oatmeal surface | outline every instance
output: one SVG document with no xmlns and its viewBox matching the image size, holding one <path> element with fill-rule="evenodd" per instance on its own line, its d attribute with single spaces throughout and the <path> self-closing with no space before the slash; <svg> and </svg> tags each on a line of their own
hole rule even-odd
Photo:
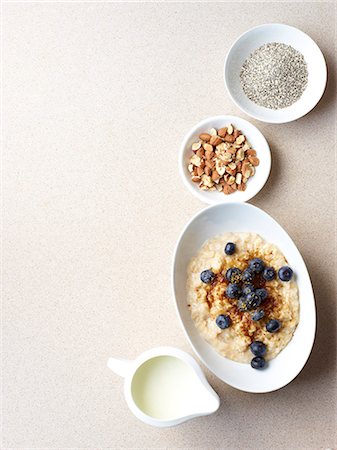
<svg viewBox="0 0 337 450">
<path fill-rule="evenodd" d="M 230 299 L 225 296 L 225 291 L 228 285 L 225 275 L 227 269 L 233 267 L 243 270 L 247 267 L 249 260 L 256 257 L 261 258 L 267 266 L 271 266 L 277 272 L 280 267 L 287 265 L 287 261 L 277 246 L 262 239 L 258 234 L 238 232 L 228 232 L 210 239 L 203 245 L 196 256 L 192 258 L 188 267 L 187 289 L 188 293 L 187 300 L 193 321 L 199 332 L 221 355 L 238 362 L 249 363 L 253 356 L 248 346 L 254 341 L 262 341 L 267 347 L 266 360 L 273 359 L 288 344 L 292 337 L 299 320 L 299 300 L 297 282 L 293 279 L 288 282 L 283 282 L 277 277 L 271 281 L 265 281 L 262 276 L 256 275 L 254 282 L 255 286 L 267 289 L 268 297 L 261 305 L 266 315 L 259 321 L 253 321 L 250 311 L 244 312 L 239 310 L 237 306 L 237 299 Z M 221 314 L 229 315 L 231 322 L 231 327 L 221 330 L 216 324 L 216 317 Z M 278 319 L 283 325 L 277 333 L 271 333 L 266 330 L 266 323 L 271 319 Z M 205 284 L 200 279 L 200 272 L 210 268 L 216 275 L 211 284 Z M 232 255 L 226 255 L 224 249 L 227 242 L 232 242 L 236 244 L 236 252 Z"/>
</svg>

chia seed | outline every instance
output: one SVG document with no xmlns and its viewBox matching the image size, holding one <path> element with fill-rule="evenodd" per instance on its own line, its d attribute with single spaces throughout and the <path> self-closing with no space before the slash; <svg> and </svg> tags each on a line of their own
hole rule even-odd
<svg viewBox="0 0 337 450">
<path fill-rule="evenodd" d="M 308 80 L 308 74 L 307 65 L 302 54 L 289 45 L 281 43 L 271 42 L 263 45 L 254 51 L 246 60 L 242 66 L 240 74 L 241 85 L 244 92 L 249 99 L 258 105 L 275 110 L 287 107 L 298 101 L 306 88 Z"/>
</svg>

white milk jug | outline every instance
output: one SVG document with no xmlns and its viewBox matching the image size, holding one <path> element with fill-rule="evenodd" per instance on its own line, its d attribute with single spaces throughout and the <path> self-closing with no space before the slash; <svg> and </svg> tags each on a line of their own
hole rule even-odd
<svg viewBox="0 0 337 450">
<path fill-rule="evenodd" d="M 207 381 L 200 367 L 190 355 L 178 349 L 170 347 L 160 347 L 146 351 L 133 361 L 110 358 L 107 364 L 111 370 L 124 378 L 124 392 L 127 403 L 130 409 L 137 418 L 148 424 L 159 427 L 167 427 L 177 425 L 195 417 L 212 414 L 219 408 L 220 401 L 218 396 Z"/>
</svg>

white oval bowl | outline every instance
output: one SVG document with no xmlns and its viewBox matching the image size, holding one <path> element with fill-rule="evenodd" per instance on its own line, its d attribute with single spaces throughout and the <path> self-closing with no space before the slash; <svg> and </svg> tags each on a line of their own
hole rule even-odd
<svg viewBox="0 0 337 450">
<path fill-rule="evenodd" d="M 264 186 L 269 176 L 271 167 L 271 155 L 269 146 L 264 136 L 256 127 L 246 120 L 232 115 L 222 115 L 210 117 L 200 122 L 191 129 L 185 136 L 180 148 L 179 163 L 179 171 L 184 184 L 191 193 L 200 200 L 208 204 L 239 202 L 244 202 L 254 197 Z M 212 128 L 218 129 L 227 125 L 230 123 L 240 130 L 246 136 L 248 141 L 252 148 L 256 150 L 260 163 L 254 176 L 248 180 L 246 191 L 237 191 L 227 196 L 221 192 L 215 191 L 204 191 L 199 188 L 198 183 L 192 182 L 190 174 L 188 170 L 188 163 L 190 158 L 193 154 L 191 147 L 194 142 L 198 141 L 200 134 L 208 131 Z"/>
<path fill-rule="evenodd" d="M 313 109 L 319 101 L 323 94 L 325 89 L 327 78 L 327 69 L 324 57 L 320 49 L 317 45 L 307 34 L 296 28 L 287 25 L 274 23 L 262 25 L 252 28 L 240 36 L 234 43 L 227 54 L 224 65 L 224 79 L 225 85 L 230 96 L 236 105 L 244 112 L 250 116 L 261 121 L 269 123 L 286 123 L 297 119 L 303 116 Z M 249 100 L 242 89 L 240 82 L 240 74 L 241 68 L 244 62 L 254 50 L 265 44 L 272 42 L 277 42 L 286 44 L 291 46 L 303 54 L 308 68 L 308 84 L 306 89 L 299 100 L 290 106 L 279 110 L 274 110 L 260 106 Z"/>
<path fill-rule="evenodd" d="M 314 296 L 309 275 L 302 257 L 293 241 L 282 227 L 269 215 L 257 207 L 244 203 L 213 205 L 196 214 L 187 224 L 178 240 L 174 255 L 172 271 L 172 285 L 177 312 L 182 326 L 193 349 L 204 364 L 218 377 L 226 383 L 240 390 L 253 393 L 262 393 L 274 391 L 286 385 L 296 377 L 304 366 L 310 354 L 314 341 L 316 326 L 316 316 Z M 293 268 L 299 289 L 300 315 L 299 323 L 292 339 L 276 358 L 268 362 L 268 366 L 263 370 L 253 370 L 249 364 L 237 363 L 218 354 L 213 347 L 201 337 L 192 320 L 187 304 L 187 293 L 186 289 L 187 269 L 190 259 L 195 256 L 206 240 L 217 235 L 229 231 L 258 233 L 266 240 L 277 245 L 285 256 L 289 264 Z"/>
</svg>

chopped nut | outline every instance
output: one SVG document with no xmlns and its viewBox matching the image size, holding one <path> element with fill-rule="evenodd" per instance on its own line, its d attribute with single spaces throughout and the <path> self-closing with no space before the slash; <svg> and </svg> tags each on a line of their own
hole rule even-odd
<svg viewBox="0 0 337 450">
<path fill-rule="evenodd" d="M 227 128 L 225 127 L 221 128 L 218 131 L 218 135 L 223 138 L 225 137 L 227 132 Z"/>
<path fill-rule="evenodd" d="M 201 178 L 198 176 L 192 176 L 191 180 L 193 181 L 191 182 L 200 182 Z"/>
<path fill-rule="evenodd" d="M 201 162 L 201 161 L 200 157 L 195 154 L 194 154 L 191 159 L 190 162 L 195 166 L 199 167 Z"/>
<path fill-rule="evenodd" d="M 204 141 L 207 142 L 209 141 L 211 137 L 210 134 L 207 133 L 203 133 L 199 135 L 199 138 Z"/>
<path fill-rule="evenodd" d="M 236 180 L 236 184 L 240 185 L 242 181 L 242 173 L 237 173 L 236 175 L 235 182 Z"/>
<path fill-rule="evenodd" d="M 216 189 L 221 192 L 223 189 L 223 185 L 219 183 L 216 185 Z"/>
<path fill-rule="evenodd" d="M 224 175 L 226 170 L 226 166 L 224 165 L 223 164 L 220 160 L 216 160 L 215 166 L 217 171 L 218 172 L 220 176 Z"/>
<path fill-rule="evenodd" d="M 236 191 L 237 189 L 237 184 L 234 182 L 235 183 L 231 184 L 231 187 L 233 191 Z"/>
<path fill-rule="evenodd" d="M 243 147 L 242 147 L 244 151 L 246 151 L 250 149 L 250 145 L 246 142 Z"/>
<path fill-rule="evenodd" d="M 188 166 L 188 170 L 191 174 L 193 171 L 193 164 L 189 164 Z"/>
<path fill-rule="evenodd" d="M 226 134 L 225 138 L 223 139 L 227 142 L 233 143 L 235 140 L 234 136 L 229 134 Z"/>
<path fill-rule="evenodd" d="M 205 161 L 206 160 L 202 159 L 199 167 L 204 168 L 205 165 Z"/>
<path fill-rule="evenodd" d="M 203 148 L 199 148 L 196 153 L 197 157 L 198 156 L 201 160 L 204 155 L 205 153 L 205 151 Z"/>
<path fill-rule="evenodd" d="M 213 151 L 213 147 L 212 145 L 208 143 L 204 143 L 203 146 L 203 148 L 207 151 Z"/>
<path fill-rule="evenodd" d="M 226 169 L 226 172 L 231 175 L 235 176 L 237 171 L 236 166 L 234 169 L 229 167 L 229 164 Z"/>
<path fill-rule="evenodd" d="M 250 167 L 250 163 L 246 158 L 242 163 L 242 171 L 243 171 Z"/>
<path fill-rule="evenodd" d="M 239 136 L 240 136 L 241 133 L 240 130 L 235 129 L 233 135 L 235 139 Z"/>
<path fill-rule="evenodd" d="M 232 185 L 235 181 L 235 177 L 234 176 L 230 176 L 228 179 L 227 183 L 230 185 Z"/>
<path fill-rule="evenodd" d="M 232 193 L 232 189 L 231 186 L 226 183 L 224 184 L 223 185 L 223 191 L 225 195 L 228 195 Z"/>
<path fill-rule="evenodd" d="M 211 137 L 210 142 L 211 145 L 216 146 L 222 143 L 222 139 L 219 136 L 215 135 Z"/>
<path fill-rule="evenodd" d="M 245 183 L 242 183 L 238 185 L 237 189 L 240 191 L 245 191 L 247 186 L 246 185 Z"/>
<path fill-rule="evenodd" d="M 236 169 L 236 164 L 234 162 L 230 162 L 232 163 L 228 164 L 228 167 L 233 170 Z"/>
<path fill-rule="evenodd" d="M 215 155 L 215 153 L 211 150 L 206 150 L 205 154 L 205 158 L 208 160 L 211 160 Z"/>
<path fill-rule="evenodd" d="M 243 161 L 244 157 L 244 151 L 242 148 L 238 150 L 236 154 L 236 159 L 239 161 Z"/>
<path fill-rule="evenodd" d="M 256 156 L 256 151 L 252 149 L 247 149 L 246 154 L 248 156 Z"/>
<path fill-rule="evenodd" d="M 232 153 L 230 154 L 235 155 L 237 151 L 234 147 L 229 147 L 227 150 L 227 152 Z"/>
<path fill-rule="evenodd" d="M 210 176 L 209 176 L 205 174 L 203 175 L 202 175 L 201 179 L 204 185 L 208 187 L 212 187 L 214 184 Z"/>
<path fill-rule="evenodd" d="M 195 151 L 199 149 L 200 149 L 201 145 L 201 142 L 195 142 L 197 143 L 193 143 L 192 146 L 192 150 Z"/>
<path fill-rule="evenodd" d="M 213 181 L 217 183 L 219 181 L 220 177 L 219 173 L 215 170 L 213 170 L 211 177 Z"/>
<path fill-rule="evenodd" d="M 224 155 L 226 152 L 218 150 L 216 150 L 215 153 L 216 157 L 222 161 L 224 161 Z"/>
<path fill-rule="evenodd" d="M 204 171 L 207 176 L 209 176 L 211 173 L 211 168 L 207 166 L 205 166 Z"/>
<path fill-rule="evenodd" d="M 205 161 L 206 166 L 210 168 L 211 169 L 213 169 L 215 166 L 215 162 L 212 160 L 206 160 L 206 163 Z"/>
<path fill-rule="evenodd" d="M 245 140 L 246 139 L 244 135 L 239 135 L 241 136 L 237 137 L 235 142 L 239 145 L 242 144 Z"/>
<path fill-rule="evenodd" d="M 212 136 L 216 136 L 217 134 L 217 130 L 215 128 L 211 128 L 209 134 Z"/>
<path fill-rule="evenodd" d="M 254 166 L 258 166 L 260 161 L 259 160 L 256 156 L 249 156 L 248 159 L 251 163 Z"/>
<path fill-rule="evenodd" d="M 222 159 L 225 161 L 230 161 L 232 160 L 232 156 L 229 152 L 225 152 L 223 155 Z"/>
<path fill-rule="evenodd" d="M 230 124 L 227 128 L 227 132 L 230 136 L 233 132 L 233 126 Z"/>
<path fill-rule="evenodd" d="M 200 176 L 204 173 L 204 169 L 200 167 L 197 167 L 196 171 L 198 176 Z"/>
<path fill-rule="evenodd" d="M 240 161 L 236 163 L 237 167 L 237 171 L 240 172 L 242 168 L 242 162 Z"/>
<path fill-rule="evenodd" d="M 224 142 L 220 142 L 222 143 L 216 146 L 216 148 L 217 150 L 221 152 L 221 151 L 225 151 L 226 150 L 226 146 Z"/>
</svg>

